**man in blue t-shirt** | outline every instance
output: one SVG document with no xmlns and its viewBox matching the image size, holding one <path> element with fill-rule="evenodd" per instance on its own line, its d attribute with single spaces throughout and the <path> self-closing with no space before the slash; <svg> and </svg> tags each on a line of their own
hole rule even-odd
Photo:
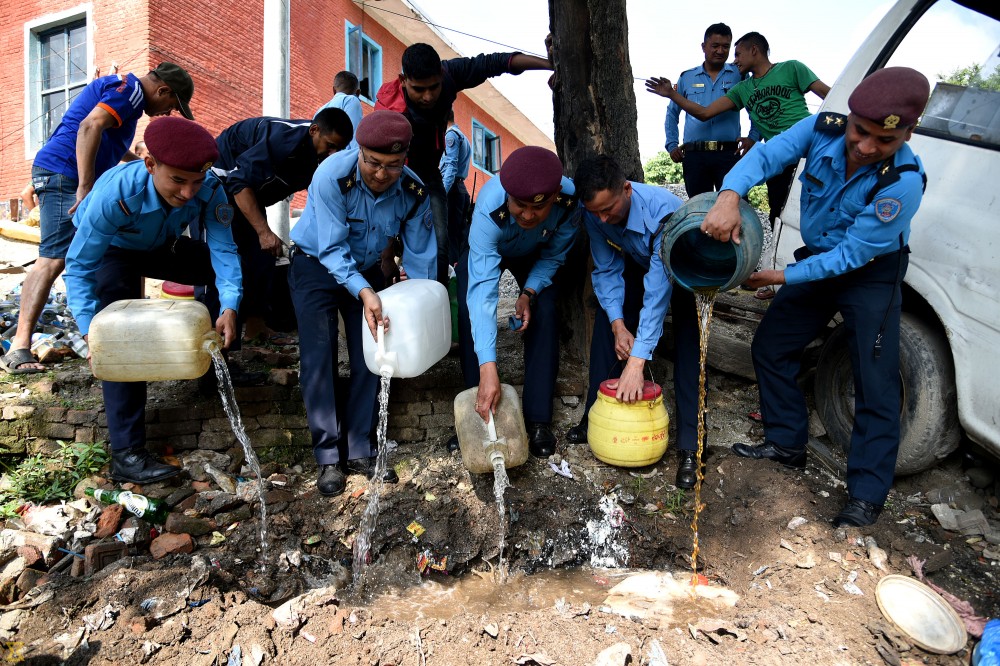
<svg viewBox="0 0 1000 666">
<path fill-rule="evenodd" d="M 19 323 L 8 354 L 0 360 L 0 367 L 13 374 L 43 372 L 45 367 L 36 362 L 30 351 L 31 336 L 53 283 L 65 267 L 66 253 L 74 234 L 72 216 L 99 176 L 120 162 L 139 159 L 129 150 L 139 118 L 143 112 L 152 117 L 166 115 L 176 110 L 189 119 L 193 118 L 188 105 L 195 89 L 187 72 L 176 64 L 164 62 L 141 78 L 129 73 L 97 78 L 85 87 L 73 100 L 55 131 L 35 157 L 32 169 L 32 182 L 39 199 L 41 240 L 38 259 L 22 286 Z"/>
</svg>

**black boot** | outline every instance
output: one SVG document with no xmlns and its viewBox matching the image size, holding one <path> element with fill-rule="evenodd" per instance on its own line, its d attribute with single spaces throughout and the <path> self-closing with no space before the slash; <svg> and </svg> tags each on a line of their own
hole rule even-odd
<svg viewBox="0 0 1000 666">
<path fill-rule="evenodd" d="M 348 473 L 363 474 L 369 481 L 373 477 L 377 461 L 375 456 L 352 460 L 348 460 L 345 467 Z M 399 481 L 398 474 L 390 467 L 387 468 L 383 475 L 382 480 L 387 483 L 395 484 Z"/>
<path fill-rule="evenodd" d="M 697 455 L 696 451 L 686 450 L 678 450 L 678 468 L 676 473 L 675 484 L 678 488 L 686 489 L 690 489 L 695 487 L 697 480 Z M 704 463 L 702 466 L 704 474 Z"/>
<path fill-rule="evenodd" d="M 148 452 L 144 447 L 141 446 L 112 451 L 112 460 L 110 476 L 116 482 L 127 482 L 141 485 L 160 481 L 175 476 L 180 472 L 181 468 L 164 463 Z"/>
<path fill-rule="evenodd" d="M 317 487 L 321 495 L 332 497 L 343 493 L 346 487 L 346 476 L 336 463 L 331 465 L 320 465 L 319 470 L 319 477 L 317 483 Z"/>
<path fill-rule="evenodd" d="M 528 423 L 529 450 L 532 455 L 539 458 L 547 458 L 555 452 L 556 439 L 547 423 Z"/>
<path fill-rule="evenodd" d="M 449 454 L 454 453 L 460 450 L 460 444 L 457 435 L 453 435 L 446 441 L 446 447 Z"/>
<path fill-rule="evenodd" d="M 855 498 L 850 498 L 838 515 L 832 521 L 834 527 L 840 527 L 844 526 L 855 527 L 862 527 L 874 524 L 877 520 L 883 508 L 883 505 L 878 505 L 862 500 Z"/>
<path fill-rule="evenodd" d="M 578 424 L 570 428 L 566 434 L 566 439 L 569 443 L 576 444 L 588 443 L 588 417 L 585 415 Z"/>
</svg>

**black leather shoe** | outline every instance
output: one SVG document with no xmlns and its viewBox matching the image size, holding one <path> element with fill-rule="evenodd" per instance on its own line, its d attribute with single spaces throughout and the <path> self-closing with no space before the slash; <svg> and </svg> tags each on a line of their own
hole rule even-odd
<svg viewBox="0 0 1000 666">
<path fill-rule="evenodd" d="M 804 448 L 800 450 L 784 448 L 769 442 L 755 446 L 739 443 L 733 445 L 732 450 L 736 455 L 753 459 L 769 459 L 791 468 L 802 469 L 806 467 L 806 452 Z"/>
<path fill-rule="evenodd" d="M 874 524 L 877 520 L 883 508 L 883 505 L 876 505 L 866 501 L 854 498 L 850 498 L 838 515 L 832 521 L 834 527 L 840 527 L 844 526 L 855 527 L 862 527 Z"/>
<path fill-rule="evenodd" d="M 532 455 L 539 458 L 547 458 L 555 452 L 556 439 L 547 423 L 528 423 L 529 450 Z"/>
<path fill-rule="evenodd" d="M 460 446 L 459 441 L 457 435 L 453 435 L 447 440 L 446 445 L 447 450 L 450 454 L 460 450 Z"/>
<path fill-rule="evenodd" d="M 112 452 L 112 460 L 110 476 L 114 481 L 135 483 L 140 485 L 160 481 L 175 476 L 182 470 L 178 467 L 164 463 L 151 454 L 143 447 L 133 447 Z"/>
<path fill-rule="evenodd" d="M 346 477 L 344 473 L 335 463 L 334 465 L 321 465 L 319 468 L 319 477 L 317 483 L 317 488 L 322 495 L 331 497 L 341 495 L 344 491 L 346 487 Z"/>
<path fill-rule="evenodd" d="M 585 416 L 580 423 L 570 428 L 566 434 L 566 439 L 569 443 L 576 444 L 588 443 L 588 418 Z"/>
<path fill-rule="evenodd" d="M 679 488 L 686 489 L 690 489 L 695 487 L 697 480 L 697 455 L 696 451 L 684 450 L 678 450 L 678 468 L 676 473 L 675 484 Z M 704 463 L 702 466 L 704 474 Z"/>
<path fill-rule="evenodd" d="M 345 465 L 346 469 L 349 474 L 363 474 L 369 481 L 373 477 L 377 461 L 375 456 L 372 457 L 350 460 Z M 400 480 L 394 469 L 388 467 L 383 475 L 382 480 L 388 483 L 396 483 Z"/>
</svg>

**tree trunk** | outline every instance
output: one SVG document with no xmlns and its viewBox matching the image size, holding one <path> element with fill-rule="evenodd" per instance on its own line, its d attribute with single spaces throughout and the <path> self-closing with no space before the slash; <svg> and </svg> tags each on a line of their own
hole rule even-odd
<svg viewBox="0 0 1000 666">
<path fill-rule="evenodd" d="M 643 172 L 639 156 L 636 106 L 628 44 L 628 31 L 625 0 L 549 0 L 552 61 L 555 71 L 553 88 L 555 141 L 557 152 L 564 165 L 566 175 L 572 177 L 578 165 L 585 159 L 599 155 L 615 157 L 630 180 L 643 181 Z M 588 360 L 591 329 L 596 302 L 591 286 L 589 242 L 585 230 L 581 229 L 579 240 L 570 253 L 562 270 L 560 295 L 561 341 L 576 356 Z"/>
</svg>

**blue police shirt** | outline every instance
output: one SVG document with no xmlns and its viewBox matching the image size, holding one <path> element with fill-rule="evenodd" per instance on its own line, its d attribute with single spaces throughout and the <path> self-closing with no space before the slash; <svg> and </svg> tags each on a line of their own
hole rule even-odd
<svg viewBox="0 0 1000 666">
<path fill-rule="evenodd" d="M 664 319 L 668 309 L 673 286 L 660 255 L 663 233 L 653 236 L 660 226 L 660 222 L 683 204 L 682 200 L 665 188 L 633 182 L 628 218 L 618 225 L 604 223 L 596 215 L 584 210 L 582 214 L 590 239 L 591 250 L 595 267 L 591 277 L 595 293 L 610 322 L 623 318 L 623 307 L 625 295 L 624 258 L 625 253 L 646 270 L 643 281 L 644 295 L 639 324 L 631 355 L 649 360 L 662 334 Z"/>
<path fill-rule="evenodd" d="M 35 156 L 34 165 L 65 176 L 75 181 L 79 180 L 76 158 L 76 142 L 80 123 L 98 106 L 108 112 L 115 120 L 115 125 L 103 132 L 95 161 L 95 178 L 99 176 L 118 163 L 128 150 L 134 136 L 138 119 L 142 116 L 145 108 L 145 100 L 140 80 L 132 73 L 97 78 L 89 83 L 73 100 L 53 134 Z"/>
<path fill-rule="evenodd" d="M 677 91 L 686 98 L 705 107 L 724 95 L 742 79 L 737 66 L 726 62 L 714 81 L 702 65 L 685 71 L 680 76 L 677 82 Z M 739 109 L 722 113 L 707 121 L 701 121 L 689 114 L 685 116 L 684 135 L 684 142 L 705 141 L 736 141 L 741 135 L 740 118 Z M 678 127 L 680 114 L 682 110 L 675 102 L 670 102 L 665 121 L 666 149 L 669 153 L 678 147 Z M 749 138 L 758 141 L 760 137 L 752 123 Z"/>
<path fill-rule="evenodd" d="M 317 110 L 314 116 L 319 114 L 319 112 L 327 108 L 337 108 L 345 111 L 350 119 L 353 127 L 356 133 L 358 125 L 363 117 L 363 109 L 359 98 L 355 95 L 351 95 L 341 92 L 337 92 L 331 100 Z M 359 147 L 356 141 L 353 137 L 347 149 L 355 149 Z"/>
<path fill-rule="evenodd" d="M 359 149 L 337 152 L 321 163 L 308 189 L 307 204 L 300 219 L 291 231 L 290 238 L 302 252 L 319 260 L 340 284 L 356 298 L 361 290 L 371 286 L 361 273 L 377 263 L 390 238 L 400 234 L 400 222 L 409 216 L 402 234 L 404 248 L 403 267 L 410 278 L 434 279 L 436 275 L 437 246 L 426 188 L 409 168 L 405 166 L 401 177 L 382 194 L 374 194 L 364 182 L 359 169 Z"/>
<path fill-rule="evenodd" d="M 67 254 L 64 278 L 67 287 L 68 303 L 81 332 L 85 335 L 98 306 L 96 274 L 109 245 L 129 250 L 150 251 L 178 238 L 191 223 L 200 219 L 205 230 L 222 309 L 238 310 L 242 295 L 242 284 L 240 263 L 230 227 L 234 215 L 220 182 L 212 173 L 206 173 L 204 182 L 196 195 L 183 206 L 175 208 L 165 204 L 157 192 L 143 161 L 134 161 L 112 168 L 97 180 L 93 189 L 76 210 L 72 221 L 77 228 Z"/>
<path fill-rule="evenodd" d="M 722 187 L 744 196 L 751 187 L 764 181 L 805 157 L 807 163 L 798 178 L 802 184 L 800 218 L 801 234 L 806 246 L 815 254 L 784 269 L 785 282 L 791 284 L 833 277 L 861 267 L 873 258 L 898 250 L 901 233 L 904 244 L 908 240 L 911 220 L 920 205 L 923 189 L 922 164 L 906 143 L 894 155 L 896 166 L 917 163 L 920 171 L 902 172 L 898 181 L 878 191 L 872 203 L 866 204 L 867 197 L 876 183 L 878 164 L 862 167 L 846 182 L 846 145 L 844 133 L 832 134 L 817 130 L 817 119 L 832 114 L 821 114 L 803 119 L 765 144 L 756 144 L 725 178 Z"/>
<path fill-rule="evenodd" d="M 453 184 L 459 179 L 463 180 L 468 176 L 471 158 L 471 146 L 468 140 L 461 132 L 456 125 L 451 125 L 445 134 L 445 151 L 441 158 L 440 169 L 445 191 L 450 191 Z"/>
<path fill-rule="evenodd" d="M 502 188 L 499 177 L 495 177 L 484 185 L 476 202 L 469 237 L 467 300 L 476 352 L 480 364 L 496 361 L 496 324 L 501 258 L 506 257 L 521 257 L 539 250 L 539 255 L 523 286 L 538 293 L 551 284 L 556 271 L 562 265 L 578 231 L 580 208 L 577 204 L 574 185 L 570 179 L 563 177 L 560 192 L 546 219 L 530 230 L 519 226 L 507 208 L 507 194 Z"/>
</svg>

